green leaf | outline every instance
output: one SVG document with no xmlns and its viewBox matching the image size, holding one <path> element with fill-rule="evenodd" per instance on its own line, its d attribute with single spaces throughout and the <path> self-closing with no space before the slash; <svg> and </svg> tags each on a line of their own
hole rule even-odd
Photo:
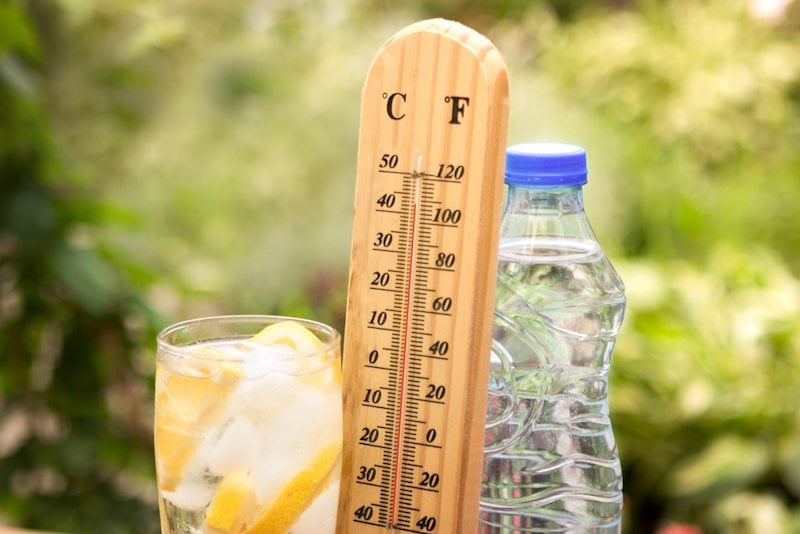
<svg viewBox="0 0 800 534">
<path fill-rule="evenodd" d="M 63 284 L 68 293 L 76 299 L 81 306 L 86 308 L 89 312 L 98 315 L 109 311 L 119 297 L 121 289 L 118 275 L 114 269 L 106 260 L 90 250 L 81 250 L 64 246 L 56 249 L 53 254 L 52 263 L 56 276 Z"/>
<path fill-rule="evenodd" d="M 39 59 L 42 55 L 38 40 L 26 16 L 16 2 L 0 2 L 0 56 L 7 52 L 18 52 L 30 59 Z"/>
<path fill-rule="evenodd" d="M 680 498 L 693 497 L 717 491 L 733 492 L 752 483 L 766 472 L 769 465 L 769 454 L 766 446 L 759 442 L 736 435 L 726 435 L 716 439 L 698 453 L 688 457 L 677 465 L 668 478 L 664 491 L 667 496 Z"/>
</svg>

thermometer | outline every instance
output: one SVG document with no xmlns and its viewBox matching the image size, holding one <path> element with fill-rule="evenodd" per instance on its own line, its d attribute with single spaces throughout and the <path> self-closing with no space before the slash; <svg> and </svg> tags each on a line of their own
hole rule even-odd
<svg viewBox="0 0 800 534">
<path fill-rule="evenodd" d="M 450 534 L 477 531 L 483 441 L 507 120 L 508 85 L 506 68 L 498 51 L 487 38 L 460 24 L 436 18 L 412 24 L 389 39 L 376 54 L 363 88 L 343 368 L 344 410 L 343 465 L 337 533 L 413 532 Z"/>
</svg>

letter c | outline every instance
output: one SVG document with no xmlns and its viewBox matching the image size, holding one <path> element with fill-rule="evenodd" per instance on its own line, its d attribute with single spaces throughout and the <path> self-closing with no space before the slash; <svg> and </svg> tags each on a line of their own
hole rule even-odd
<svg viewBox="0 0 800 534">
<path fill-rule="evenodd" d="M 394 102 L 395 98 L 399 96 L 402 101 L 406 103 L 406 94 L 404 93 L 396 92 L 389 95 L 387 99 L 386 110 L 389 117 L 394 120 L 399 120 L 405 117 L 405 112 L 399 115 L 395 114 L 395 106 Z"/>
</svg>

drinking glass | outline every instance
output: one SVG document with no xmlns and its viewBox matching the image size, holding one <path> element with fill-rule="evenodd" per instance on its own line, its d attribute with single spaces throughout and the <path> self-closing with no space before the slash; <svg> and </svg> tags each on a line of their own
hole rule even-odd
<svg viewBox="0 0 800 534">
<path fill-rule="evenodd" d="M 155 453 L 162 533 L 256 534 L 261 533 L 323 534 L 335 532 L 341 460 L 342 424 L 340 357 L 340 337 L 336 330 L 318 322 L 274 316 L 225 316 L 189 320 L 166 328 L 158 336 L 155 400 Z"/>
</svg>

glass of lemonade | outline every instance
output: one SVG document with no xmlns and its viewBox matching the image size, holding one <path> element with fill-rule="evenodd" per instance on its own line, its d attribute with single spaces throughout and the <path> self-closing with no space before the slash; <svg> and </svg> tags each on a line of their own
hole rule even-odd
<svg viewBox="0 0 800 534">
<path fill-rule="evenodd" d="M 341 460 L 342 420 L 340 356 L 340 337 L 334 328 L 312 321 L 272 316 L 227 316 L 190 320 L 165 328 L 158 337 L 155 414 L 155 450 L 162 533 L 331 534 L 335 531 Z"/>
</svg>

